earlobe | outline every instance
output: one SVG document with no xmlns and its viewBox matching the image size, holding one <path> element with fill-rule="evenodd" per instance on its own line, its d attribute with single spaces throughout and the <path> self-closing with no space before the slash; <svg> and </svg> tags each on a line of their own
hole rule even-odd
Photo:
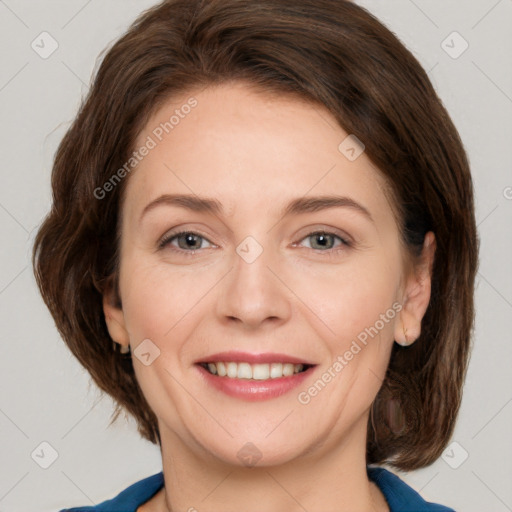
<svg viewBox="0 0 512 512">
<path fill-rule="evenodd" d="M 415 342 L 421 333 L 421 322 L 430 302 L 432 273 L 436 247 L 435 237 L 433 232 L 428 232 L 425 236 L 421 259 L 411 276 L 409 276 L 404 294 L 404 298 L 401 311 L 400 316 L 395 325 L 395 340 L 399 345 L 407 346 Z"/>
<path fill-rule="evenodd" d="M 123 310 L 119 305 L 111 282 L 110 281 L 103 295 L 103 310 L 107 327 L 111 338 L 122 346 L 122 350 L 127 350 L 129 347 L 129 337 L 126 328 Z"/>
</svg>

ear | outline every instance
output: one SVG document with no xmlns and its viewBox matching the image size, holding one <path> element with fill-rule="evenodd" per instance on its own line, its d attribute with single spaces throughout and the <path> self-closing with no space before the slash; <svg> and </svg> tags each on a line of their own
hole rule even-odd
<svg viewBox="0 0 512 512">
<path fill-rule="evenodd" d="M 125 322 L 124 315 L 119 297 L 111 279 L 110 278 L 103 294 L 103 310 L 108 330 L 111 338 L 122 346 L 126 351 L 129 347 L 129 337 Z"/>
<path fill-rule="evenodd" d="M 425 236 L 420 262 L 413 269 L 407 279 L 405 287 L 400 316 L 395 325 L 394 337 L 395 341 L 401 345 L 410 345 L 421 335 L 421 322 L 429 304 L 431 293 L 431 284 L 432 270 L 436 247 L 436 242 L 434 233 L 429 231 Z"/>
</svg>

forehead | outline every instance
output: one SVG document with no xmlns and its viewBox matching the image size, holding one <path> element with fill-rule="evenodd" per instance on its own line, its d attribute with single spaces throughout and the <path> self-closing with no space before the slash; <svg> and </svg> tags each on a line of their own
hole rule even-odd
<svg viewBox="0 0 512 512">
<path fill-rule="evenodd" d="M 223 205 L 227 215 L 242 214 L 244 209 L 260 213 L 277 211 L 286 203 L 299 196 L 333 194 L 348 196 L 366 205 L 378 215 L 391 214 L 383 190 L 385 179 L 364 154 L 357 155 L 361 149 L 338 124 L 332 114 L 323 107 L 291 96 L 262 93 L 241 84 L 224 84 L 193 91 L 170 99 L 151 117 L 135 141 L 135 149 L 151 146 L 130 176 L 126 191 L 126 203 L 130 204 L 128 215 L 140 213 L 146 204 L 161 194 L 184 193 L 217 198 Z M 354 146 L 355 152 L 346 153 L 347 146 Z"/>
</svg>

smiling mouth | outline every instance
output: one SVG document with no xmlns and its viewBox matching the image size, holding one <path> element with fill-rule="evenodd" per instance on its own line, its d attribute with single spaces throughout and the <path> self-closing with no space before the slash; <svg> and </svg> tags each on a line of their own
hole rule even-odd
<svg viewBox="0 0 512 512">
<path fill-rule="evenodd" d="M 252 364 L 245 362 L 215 362 L 213 363 L 199 363 L 200 366 L 207 370 L 210 374 L 229 379 L 264 380 L 275 379 L 285 377 L 289 377 L 296 374 L 303 373 L 315 365 L 284 363 L 274 363 Z"/>
</svg>

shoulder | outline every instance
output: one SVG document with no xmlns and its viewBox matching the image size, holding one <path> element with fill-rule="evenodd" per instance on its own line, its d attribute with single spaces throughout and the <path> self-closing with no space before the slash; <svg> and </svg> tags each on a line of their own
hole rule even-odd
<svg viewBox="0 0 512 512">
<path fill-rule="evenodd" d="M 442 505 L 425 501 L 417 492 L 392 472 L 380 467 L 373 467 L 367 466 L 368 477 L 378 486 L 388 502 L 390 508 L 390 512 L 456 512 L 452 509 Z"/>
<path fill-rule="evenodd" d="M 151 498 L 161 489 L 164 484 L 163 473 L 160 472 L 132 484 L 113 498 L 102 502 L 93 506 L 85 506 L 64 509 L 58 512 L 136 512 L 137 508 Z"/>
</svg>

